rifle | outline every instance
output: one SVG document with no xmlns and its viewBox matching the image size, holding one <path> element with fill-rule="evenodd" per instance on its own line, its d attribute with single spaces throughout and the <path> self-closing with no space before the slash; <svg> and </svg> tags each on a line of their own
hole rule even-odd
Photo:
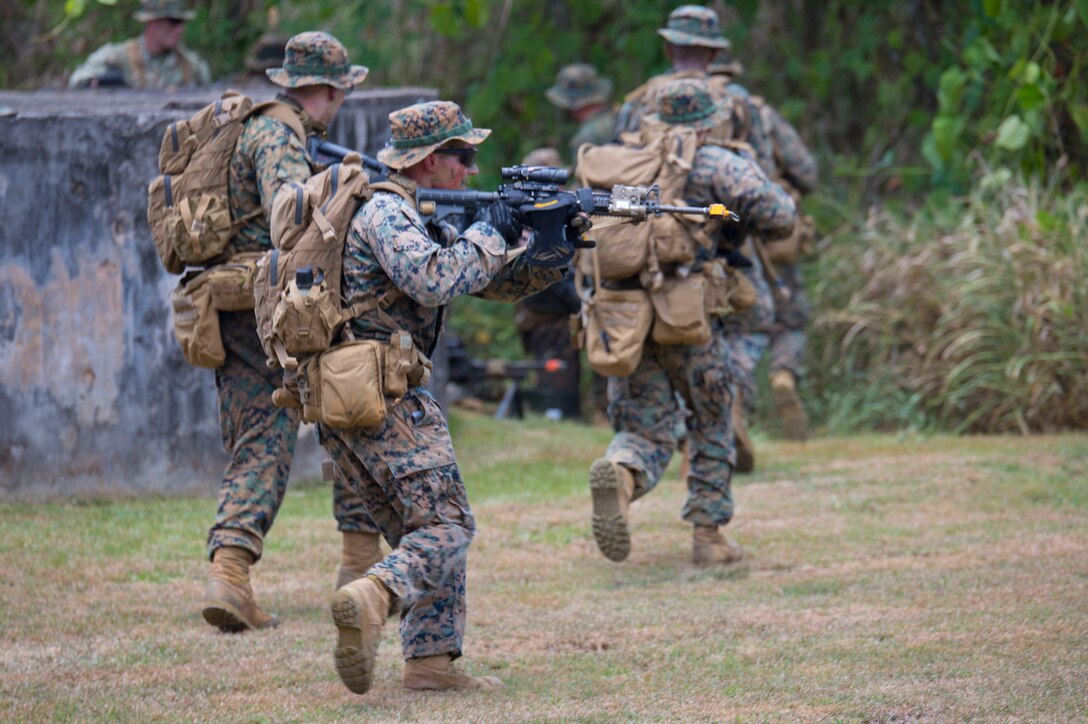
<svg viewBox="0 0 1088 724">
<path fill-rule="evenodd" d="M 502 202 L 514 208 L 523 224 L 535 231 L 534 239 L 525 255 L 530 264 L 546 267 L 566 266 L 575 247 L 592 248 L 593 242 L 570 238 L 568 230 L 579 215 L 626 218 L 636 222 L 664 214 L 688 214 L 739 221 L 739 217 L 723 204 L 711 204 L 707 206 L 684 206 L 660 204 L 658 187 L 615 185 L 610 191 L 588 188 L 566 190 L 561 187 L 569 180 L 569 171 L 550 167 L 514 166 L 501 168 L 502 184 L 494 191 L 449 190 L 418 188 L 416 195 L 417 207 L 425 219 L 448 220 L 463 229 L 466 212 L 484 204 Z M 311 157 L 341 160 L 352 150 L 327 142 L 316 142 L 316 137 L 311 145 Z M 389 170 L 376 159 L 359 153 L 365 167 L 384 178 Z M 580 233 L 589 229 L 586 225 L 579 228 Z"/>
<path fill-rule="evenodd" d="M 539 371 L 552 372 L 563 371 L 567 366 L 566 361 L 559 359 L 524 361 L 512 361 L 500 359 L 478 360 L 470 357 L 462 341 L 457 337 L 449 337 L 446 344 L 448 360 L 449 381 L 462 385 L 469 385 L 487 380 L 507 380 L 507 386 L 494 418 L 503 419 L 511 415 L 520 419 L 524 417 L 519 383 L 525 380 L 531 372 Z"/>
</svg>

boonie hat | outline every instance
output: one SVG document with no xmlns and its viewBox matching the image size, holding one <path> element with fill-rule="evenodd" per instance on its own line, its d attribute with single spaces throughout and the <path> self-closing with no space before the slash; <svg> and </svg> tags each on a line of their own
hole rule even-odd
<svg viewBox="0 0 1088 724">
<path fill-rule="evenodd" d="M 731 106 L 728 100 L 715 101 L 706 82 L 700 79 L 681 79 L 669 83 L 660 90 L 657 101 L 657 112 L 647 117 L 650 122 L 660 121 L 670 125 L 687 124 L 698 130 L 714 128 L 731 119 Z"/>
<path fill-rule="evenodd" d="M 134 19 L 143 23 L 165 18 L 188 21 L 194 17 L 195 13 L 187 9 L 183 0 L 141 0 L 140 9 L 133 14 Z"/>
<path fill-rule="evenodd" d="M 385 147 L 378 152 L 377 157 L 380 162 L 394 169 L 402 169 L 418 163 L 448 141 L 459 140 L 474 145 L 482 143 L 491 133 L 490 129 L 475 128 L 456 103 L 448 101 L 430 101 L 414 105 L 389 113 L 391 136 Z"/>
<path fill-rule="evenodd" d="M 553 105 L 568 110 L 576 110 L 591 105 L 608 101 L 612 92 L 612 84 L 609 79 L 600 77 L 592 65 L 581 63 L 564 66 L 560 69 L 554 85 L 546 90 L 545 95 Z"/>
<path fill-rule="evenodd" d="M 698 46 L 716 49 L 728 49 L 732 44 L 721 35 L 720 21 L 716 12 L 708 7 L 696 5 L 684 5 L 674 10 L 669 16 L 665 28 L 658 29 L 657 33 L 670 43 L 675 45 Z"/>
<path fill-rule="evenodd" d="M 346 50 L 342 43 L 328 33 L 311 31 L 293 36 L 287 43 L 282 67 L 266 69 L 266 74 L 272 82 L 283 87 L 294 88 L 316 85 L 326 85 L 346 90 L 362 83 L 370 71 L 364 66 L 350 64 Z"/>
</svg>

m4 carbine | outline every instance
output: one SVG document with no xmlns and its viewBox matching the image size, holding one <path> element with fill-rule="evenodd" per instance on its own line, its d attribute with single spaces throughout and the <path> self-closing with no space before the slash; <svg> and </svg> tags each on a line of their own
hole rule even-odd
<svg viewBox="0 0 1088 724">
<path fill-rule="evenodd" d="M 616 185 L 609 191 L 587 188 L 566 190 L 561 187 L 569 180 L 568 170 L 550 167 L 513 166 L 501 168 L 502 184 L 494 191 L 450 190 L 419 188 L 416 195 L 417 208 L 426 219 L 447 220 L 462 228 L 474 209 L 481 205 L 502 202 L 514 208 L 523 224 L 534 231 L 533 239 L 525 253 L 527 263 L 547 267 L 566 266 L 576 247 L 592 247 L 594 242 L 582 240 L 590 226 L 585 217 L 603 216 L 624 218 L 636 222 L 664 214 L 687 214 L 739 221 L 739 217 L 723 204 L 711 204 L 707 206 L 684 206 L 660 204 L 658 187 Z M 311 157 L 320 162 L 342 160 L 352 150 L 327 142 L 313 141 Z M 364 167 L 381 177 L 388 177 L 389 169 L 372 157 L 360 153 Z"/>
</svg>

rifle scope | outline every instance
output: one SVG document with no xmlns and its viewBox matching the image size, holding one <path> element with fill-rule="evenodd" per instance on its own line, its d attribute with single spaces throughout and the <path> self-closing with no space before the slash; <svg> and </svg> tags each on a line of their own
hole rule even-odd
<svg viewBox="0 0 1088 724">
<path fill-rule="evenodd" d="M 569 173 L 566 169 L 543 166 L 514 166 L 514 167 L 501 167 L 501 176 L 504 181 L 521 181 L 541 184 L 560 185 L 566 183 L 569 178 Z"/>
</svg>

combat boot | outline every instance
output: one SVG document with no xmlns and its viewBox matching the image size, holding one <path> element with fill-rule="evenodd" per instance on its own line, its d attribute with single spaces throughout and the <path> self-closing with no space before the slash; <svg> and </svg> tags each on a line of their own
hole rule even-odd
<svg viewBox="0 0 1088 724">
<path fill-rule="evenodd" d="M 698 565 L 728 564 L 741 560 L 744 554 L 742 547 L 734 541 L 723 537 L 716 526 L 695 526 L 693 536 L 693 564 Z"/>
<path fill-rule="evenodd" d="M 473 689 L 491 689 L 505 687 L 499 678 L 492 676 L 472 676 L 462 671 L 454 665 L 449 653 L 426 657 L 409 659 L 405 665 L 402 682 L 403 688 L 418 690 Z"/>
<path fill-rule="evenodd" d="M 785 439 L 802 441 L 807 439 L 809 435 L 807 416 L 797 392 L 795 376 L 789 369 L 782 369 L 771 374 L 770 381 L 775 405 Z"/>
<path fill-rule="evenodd" d="M 278 618 L 263 611 L 256 604 L 249 581 L 249 571 L 254 559 L 249 550 L 233 546 L 223 546 L 215 550 L 211 569 L 205 588 L 202 616 L 208 623 L 227 633 L 235 633 L 250 629 L 274 628 L 281 623 Z"/>
<path fill-rule="evenodd" d="M 380 535 L 376 533 L 354 532 L 343 532 L 342 562 L 339 567 L 336 589 L 339 589 L 366 574 L 369 569 L 384 558 L 380 544 Z"/>
<path fill-rule="evenodd" d="M 730 413 L 734 434 L 736 457 L 736 464 L 733 470 L 738 473 L 750 473 L 754 470 L 755 462 L 755 451 L 747 430 L 743 395 L 738 391 L 734 397 Z"/>
<path fill-rule="evenodd" d="M 629 504 L 634 493 L 634 475 L 629 469 L 621 465 L 602 458 L 592 464 L 589 473 L 589 479 L 592 497 L 592 527 L 595 540 L 604 557 L 617 562 L 624 560 L 630 554 L 630 537 L 627 518 Z"/>
<path fill-rule="evenodd" d="M 367 575 L 344 586 L 333 595 L 330 605 L 333 620 L 338 630 L 338 641 L 334 653 L 334 659 L 337 672 L 347 688 L 357 694 L 365 694 L 372 685 L 376 657 L 383 624 L 392 611 L 395 598 L 386 586 L 375 576 Z"/>
</svg>

